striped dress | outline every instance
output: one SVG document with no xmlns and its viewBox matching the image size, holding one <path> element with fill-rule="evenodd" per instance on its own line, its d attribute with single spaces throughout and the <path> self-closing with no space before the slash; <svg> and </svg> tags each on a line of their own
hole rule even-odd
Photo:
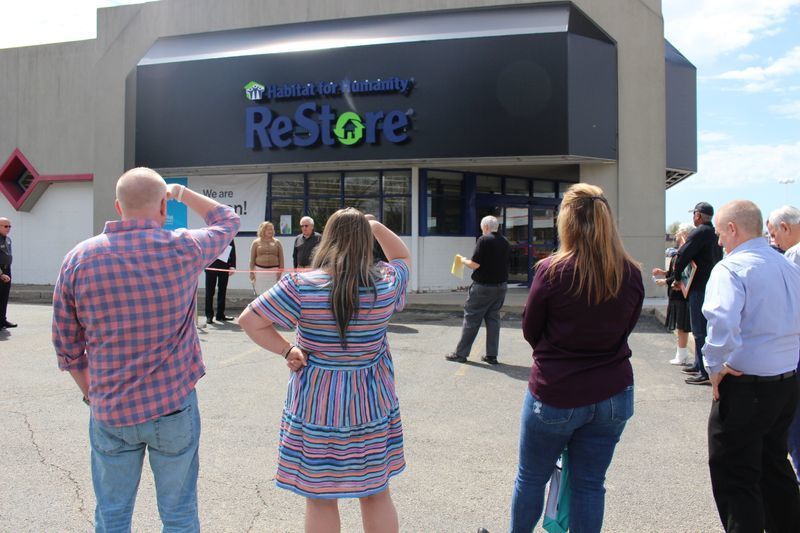
<svg viewBox="0 0 800 533">
<path fill-rule="evenodd" d="M 253 311 L 274 323 L 290 328 L 296 327 L 296 344 L 308 355 L 308 365 L 290 376 L 281 425 L 276 485 L 307 497 L 321 498 L 363 497 L 386 490 L 390 478 L 405 469 L 401 418 L 395 389 L 393 365 L 386 337 L 387 328 L 393 312 L 403 309 L 409 269 L 402 260 L 378 264 L 377 301 L 372 291 L 361 289 L 359 313 L 350 321 L 346 332 L 347 348 L 342 348 L 330 304 L 330 276 L 319 270 L 288 275 L 250 304 Z"/>
</svg>

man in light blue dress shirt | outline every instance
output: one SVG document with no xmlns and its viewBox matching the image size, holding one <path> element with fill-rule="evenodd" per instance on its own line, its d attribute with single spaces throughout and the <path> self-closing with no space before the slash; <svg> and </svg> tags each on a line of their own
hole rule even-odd
<svg viewBox="0 0 800 533">
<path fill-rule="evenodd" d="M 796 372 L 800 350 L 800 269 L 771 248 L 762 235 L 763 227 L 761 212 L 753 202 L 741 200 L 726 204 L 717 215 L 716 226 L 719 242 L 728 255 L 713 268 L 707 287 L 703 310 L 708 323 L 708 335 L 702 352 L 712 385 L 713 401 L 708 425 L 709 463 L 713 494 L 725 531 L 759 532 L 764 531 L 800 532 L 800 494 L 794 473 L 787 458 L 787 436 L 798 399 Z"/>
</svg>

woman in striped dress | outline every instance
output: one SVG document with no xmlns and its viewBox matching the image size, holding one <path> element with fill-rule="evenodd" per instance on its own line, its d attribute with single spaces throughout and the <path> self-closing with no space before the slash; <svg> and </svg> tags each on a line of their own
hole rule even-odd
<svg viewBox="0 0 800 533">
<path fill-rule="evenodd" d="M 340 531 L 337 498 L 360 498 L 364 531 L 398 531 L 398 518 L 388 490 L 389 479 L 405 469 L 402 428 L 394 381 L 394 370 L 385 332 L 393 312 L 403 308 L 408 275 L 409 251 L 401 239 L 382 224 L 351 207 L 335 212 L 328 220 L 310 272 L 289 274 L 251 303 L 239 318 L 239 324 L 256 344 L 284 356 L 291 371 L 280 433 L 277 485 L 306 497 L 306 531 Z M 373 236 L 384 251 L 390 262 L 373 264 Z M 274 324 L 296 329 L 296 346 L 290 343 L 274 328 Z"/>
</svg>

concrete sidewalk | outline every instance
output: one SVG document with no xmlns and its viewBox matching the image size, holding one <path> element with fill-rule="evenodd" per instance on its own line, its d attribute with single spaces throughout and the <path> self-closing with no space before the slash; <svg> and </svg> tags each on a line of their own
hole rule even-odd
<svg viewBox="0 0 800 533">
<path fill-rule="evenodd" d="M 407 293 L 406 311 L 423 312 L 429 311 L 455 313 L 461 313 L 466 296 L 466 290 L 455 291 Z M 53 285 L 24 285 L 16 284 L 12 285 L 10 298 L 11 302 L 42 304 L 50 304 L 52 301 Z M 514 315 L 522 313 L 528 294 L 528 288 L 523 286 L 510 286 L 507 295 L 503 311 L 508 314 Z M 227 310 L 231 312 L 241 312 L 253 299 L 252 292 L 245 290 L 228 290 L 227 297 Z M 643 306 L 642 315 L 652 315 L 663 324 L 666 317 L 667 297 L 662 298 L 646 298 Z M 204 309 L 204 289 L 199 289 L 198 294 L 198 309 Z"/>
</svg>

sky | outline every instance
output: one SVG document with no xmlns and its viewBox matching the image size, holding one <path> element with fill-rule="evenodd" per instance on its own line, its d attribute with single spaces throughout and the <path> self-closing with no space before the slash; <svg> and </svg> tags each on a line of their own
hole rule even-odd
<svg viewBox="0 0 800 533">
<path fill-rule="evenodd" d="M 690 222 L 689 210 L 699 201 L 706 201 L 717 207 L 733 199 L 749 199 L 757 202 L 765 216 L 785 203 L 800 207 L 800 0 L 662 0 L 666 38 L 697 67 L 698 173 L 666 191 L 665 227 L 675 221 Z M 0 48 L 95 38 L 96 30 L 96 8 L 143 2 L 139 0 L 42 0 L 36 1 L 0 0 L 4 16 L 0 21 Z"/>
</svg>

